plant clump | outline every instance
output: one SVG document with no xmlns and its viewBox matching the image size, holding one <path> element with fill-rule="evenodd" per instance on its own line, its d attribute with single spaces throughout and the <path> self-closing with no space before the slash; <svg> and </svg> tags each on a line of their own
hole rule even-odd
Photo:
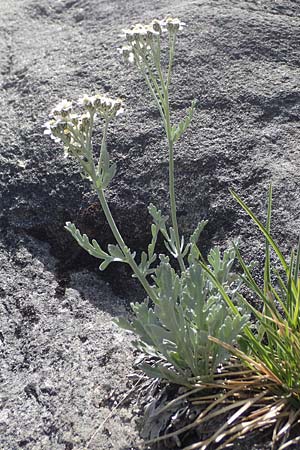
<svg viewBox="0 0 300 450">
<path fill-rule="evenodd" d="M 299 370 L 300 356 L 300 243 L 297 251 L 292 252 L 289 263 L 284 257 L 270 234 L 272 192 L 270 188 L 266 227 L 233 191 L 232 195 L 253 220 L 266 238 L 263 288 L 253 278 L 250 267 L 245 264 L 236 243 L 232 243 L 222 253 L 219 247 L 213 247 L 205 260 L 198 245 L 199 238 L 207 221 L 202 219 L 190 236 L 181 236 L 177 216 L 174 165 L 175 144 L 188 129 L 196 111 L 197 103 L 194 99 L 181 122 L 174 120 L 170 106 L 169 89 L 172 75 L 177 35 L 186 25 L 177 18 L 168 17 L 162 20 L 155 19 L 149 24 L 138 24 L 122 32 L 127 43 L 119 50 L 126 62 L 133 63 L 143 78 L 158 109 L 164 129 L 169 166 L 168 175 L 170 219 L 151 203 L 148 209 L 153 221 L 151 228 L 151 242 L 142 253 L 138 254 L 127 246 L 109 208 L 105 193 L 116 174 L 117 168 L 107 149 L 107 135 L 110 123 L 125 110 L 123 101 L 99 94 L 82 96 L 77 102 L 63 100 L 52 110 L 45 132 L 56 142 L 64 145 L 65 154 L 76 159 L 82 171 L 82 176 L 89 181 L 96 193 L 115 240 L 105 251 L 95 239 L 91 240 L 72 223 L 67 222 L 65 228 L 88 253 L 100 260 L 100 270 L 105 270 L 112 262 L 121 262 L 130 266 L 133 276 L 141 283 L 146 295 L 145 302 L 132 304 L 133 320 L 117 319 L 116 324 L 136 334 L 136 347 L 145 355 L 140 367 L 149 377 L 182 386 L 187 390 L 184 396 L 192 405 L 203 405 L 195 422 L 170 434 L 178 439 L 179 435 L 216 417 L 223 417 L 225 423 L 206 439 L 188 447 L 184 450 L 205 449 L 214 444 L 219 449 L 249 432 L 274 424 L 273 447 L 281 441 L 281 450 L 287 447 L 296 440 L 287 441 L 287 431 L 298 423 L 300 404 Z M 256 310 L 241 294 L 240 285 L 247 286 L 263 304 L 263 311 Z M 93 140 L 93 132 L 97 118 L 102 137 L 100 149 L 96 151 Z M 271 267 L 270 250 L 276 254 L 281 265 L 281 271 Z M 168 61 L 165 66 L 161 42 L 164 36 L 168 36 L 167 55 Z M 156 247 L 159 233 L 164 240 L 165 254 L 157 254 Z M 234 273 L 233 267 L 237 256 L 243 274 Z M 171 436 L 167 434 L 150 438 L 152 444 Z M 250 313 L 256 318 L 256 324 L 250 324 Z M 162 408 L 163 412 L 169 410 L 167 405 Z"/>
</svg>

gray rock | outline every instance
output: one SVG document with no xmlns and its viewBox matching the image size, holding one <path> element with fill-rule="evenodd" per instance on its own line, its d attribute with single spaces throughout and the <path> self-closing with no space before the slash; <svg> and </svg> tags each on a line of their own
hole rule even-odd
<svg viewBox="0 0 300 450">
<path fill-rule="evenodd" d="M 56 0 L 7 0 L 0 5 L 0 93 L 1 120 L 0 125 L 0 225 L 2 232 L 0 265 L 1 277 L 1 342 L 3 355 L 1 400 L 4 406 L 0 420 L 0 448 L 59 449 L 83 448 L 97 426 L 108 415 L 109 407 L 100 405 L 104 397 L 104 379 L 121 394 L 126 391 L 125 376 L 131 366 L 132 352 L 126 336 L 111 325 L 111 318 L 125 313 L 125 303 L 113 294 L 99 275 L 94 273 L 95 262 L 81 252 L 63 229 L 66 220 L 72 220 L 85 232 L 105 245 L 111 241 L 111 234 L 90 186 L 81 180 L 77 165 L 70 159 L 63 159 L 62 149 L 43 135 L 43 125 L 51 108 L 59 99 L 67 97 L 75 99 L 83 93 L 108 92 L 125 100 L 128 112 L 110 127 L 108 143 L 113 160 L 118 163 L 118 172 L 107 194 L 110 205 L 120 229 L 132 249 L 143 249 L 148 242 L 150 220 L 146 208 L 151 201 L 168 213 L 167 148 L 158 114 L 138 73 L 133 68 L 122 65 L 117 49 L 122 44 L 121 29 L 131 24 L 165 16 L 171 9 L 167 0 L 140 1 Z M 210 219 L 201 244 L 204 250 L 217 243 L 223 245 L 233 238 L 240 237 L 242 250 L 248 259 L 255 258 L 262 263 L 263 239 L 229 194 L 228 189 L 234 188 L 260 216 L 264 216 L 268 185 L 272 181 L 274 190 L 273 232 L 285 253 L 295 244 L 300 230 L 299 83 L 299 4 L 293 0 L 265 1 L 221 0 L 174 0 L 171 13 L 187 22 L 187 27 L 178 39 L 171 98 L 174 121 L 180 121 L 194 97 L 199 100 L 192 127 L 176 147 L 176 187 L 180 231 L 188 236 L 200 219 Z M 131 419 L 131 409 L 123 408 L 93 443 L 92 449 L 127 448 L 139 445 Z M 138 295 L 135 287 L 122 281 L 126 272 L 108 272 L 113 287 L 128 298 Z M 99 144 L 100 136 L 95 129 L 95 143 Z"/>
</svg>

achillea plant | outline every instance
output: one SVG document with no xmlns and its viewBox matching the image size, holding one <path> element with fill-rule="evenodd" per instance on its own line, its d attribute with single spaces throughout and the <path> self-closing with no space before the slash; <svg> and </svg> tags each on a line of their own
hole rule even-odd
<svg viewBox="0 0 300 450">
<path fill-rule="evenodd" d="M 219 247 L 211 249 L 206 263 L 196 243 L 207 221 L 201 221 L 187 241 L 180 235 L 176 211 L 174 168 L 174 146 L 190 125 L 197 104 L 193 101 L 184 119 L 178 123 L 173 123 L 169 102 L 169 94 L 177 35 L 185 26 L 178 18 L 168 18 L 145 25 L 139 24 L 123 32 L 127 42 L 120 51 L 127 63 L 133 64 L 142 76 L 159 111 L 165 131 L 169 158 L 169 179 L 170 221 L 152 204 L 148 209 L 154 221 L 151 227 L 152 239 L 147 248 L 139 257 L 126 244 L 112 216 L 105 194 L 116 173 L 116 164 L 111 162 L 106 142 L 110 122 L 125 110 L 123 101 L 98 94 L 82 97 L 76 103 L 65 99 L 53 109 L 45 133 L 64 146 L 65 154 L 76 159 L 82 171 L 82 175 L 97 193 L 102 208 L 116 241 L 104 251 L 96 240 L 91 240 L 71 223 L 66 223 L 66 228 L 83 248 L 100 261 L 100 270 L 105 270 L 109 264 L 116 261 L 128 264 L 143 287 L 147 297 L 144 303 L 132 304 L 134 318 L 131 323 L 121 318 L 116 323 L 136 334 L 136 346 L 145 354 L 150 356 L 151 364 L 145 364 L 141 367 L 151 376 L 187 387 L 186 392 L 154 413 L 154 417 L 174 410 L 174 405 L 180 405 L 182 401 L 200 408 L 195 420 L 183 428 L 160 436 L 151 436 L 150 444 L 174 437 L 178 446 L 184 447 L 179 438 L 194 428 L 198 428 L 221 416 L 225 422 L 201 441 L 188 446 L 184 450 L 216 448 L 220 450 L 252 430 L 273 426 L 273 448 L 286 449 L 290 444 L 300 441 L 299 436 L 287 443 L 288 431 L 298 422 L 300 401 L 299 375 L 300 355 L 300 277 L 300 244 L 288 263 L 270 234 L 271 196 L 270 191 L 267 225 L 263 225 L 236 194 L 232 194 L 264 234 L 266 241 L 266 259 L 263 288 L 258 285 L 234 244 L 221 254 Z M 263 311 L 259 311 L 248 303 L 239 293 L 240 282 L 246 284 L 264 305 Z M 99 155 L 95 156 L 92 135 L 95 122 L 101 127 L 102 139 Z M 272 283 L 271 270 L 270 247 L 278 257 L 282 271 L 272 270 L 277 283 Z M 167 255 L 157 255 L 155 249 L 159 232 L 163 236 Z M 168 66 L 163 67 L 161 41 L 166 36 L 168 40 Z M 231 272 L 236 254 L 243 271 L 241 279 Z M 255 331 L 249 324 L 250 311 L 256 317 L 258 325 Z"/>
<path fill-rule="evenodd" d="M 155 20 L 147 25 L 139 24 L 123 32 L 128 43 L 120 50 L 126 62 L 133 64 L 142 75 L 160 113 L 166 135 L 169 157 L 169 188 L 171 227 L 167 220 L 153 204 L 148 209 L 154 221 L 151 228 L 152 239 L 146 252 L 142 252 L 139 262 L 136 254 L 127 247 L 113 218 L 105 197 L 105 192 L 116 173 L 116 164 L 111 162 L 106 143 L 109 123 L 124 111 L 123 101 L 102 95 L 84 96 L 76 102 L 64 100 L 51 111 L 51 119 L 46 125 L 46 131 L 55 141 L 64 144 L 65 154 L 76 159 L 82 170 L 82 176 L 90 182 L 92 187 L 97 193 L 102 208 L 117 243 L 109 245 L 105 252 L 95 240 L 91 241 L 71 223 L 66 223 L 66 228 L 83 248 L 101 261 L 100 269 L 104 270 L 109 264 L 116 261 L 128 264 L 143 287 L 147 296 L 146 302 L 133 304 L 134 320 L 130 323 L 121 318 L 116 322 L 121 326 L 135 333 L 137 337 L 136 346 L 154 359 L 151 365 L 144 364 L 143 368 L 149 375 L 166 379 L 172 382 L 188 386 L 198 381 L 211 379 L 216 370 L 230 355 L 227 350 L 209 339 L 210 335 L 230 345 L 235 345 L 249 318 L 247 314 L 235 314 L 214 285 L 200 263 L 203 259 L 196 242 L 207 221 L 200 222 L 195 231 L 186 242 L 179 232 L 176 210 L 174 168 L 174 145 L 190 125 L 197 102 L 192 103 L 184 120 L 179 123 L 172 122 L 169 104 L 169 93 L 177 35 L 184 25 L 179 19 L 169 17 L 164 20 Z M 232 302 L 236 301 L 239 284 L 231 271 L 235 255 L 235 250 L 232 246 L 222 254 L 218 248 L 212 249 L 208 257 L 209 268 L 222 285 Z M 95 120 L 101 124 L 102 140 L 99 156 L 95 158 L 92 136 Z M 162 64 L 161 41 L 166 35 L 168 40 L 168 65 L 165 69 Z M 154 253 L 159 232 L 163 236 L 168 256 Z M 175 259 L 180 267 L 178 272 L 171 266 Z"/>
</svg>

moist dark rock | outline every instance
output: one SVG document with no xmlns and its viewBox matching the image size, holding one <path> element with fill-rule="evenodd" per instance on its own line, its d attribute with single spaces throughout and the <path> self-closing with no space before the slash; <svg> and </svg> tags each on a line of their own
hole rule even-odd
<svg viewBox="0 0 300 450">
<path fill-rule="evenodd" d="M 110 127 L 108 143 L 112 159 L 117 162 L 118 172 L 106 194 L 117 223 L 130 247 L 138 250 L 147 247 L 150 221 L 146 206 L 151 202 L 168 213 L 168 157 L 165 139 L 158 114 L 139 75 L 133 67 L 123 65 L 117 50 L 122 43 L 121 30 L 133 23 L 144 22 L 171 13 L 188 24 L 178 38 L 171 97 L 171 105 L 174 121 L 182 120 L 192 100 L 197 97 L 198 104 L 190 130 L 177 145 L 175 154 L 177 204 L 180 229 L 187 238 L 201 218 L 210 220 L 200 242 L 205 253 L 214 243 L 223 246 L 239 236 L 241 249 L 247 260 L 256 259 L 263 265 L 263 238 L 231 197 L 228 188 L 234 189 L 260 217 L 264 219 L 268 186 L 273 183 L 273 233 L 286 255 L 296 243 L 300 228 L 300 195 L 299 117 L 300 113 L 299 2 L 291 0 L 249 0 L 185 0 L 163 1 L 53 0 L 7 0 L 0 5 L 0 109 L 0 155 L 1 303 L 0 344 L 4 363 L 1 368 L 3 400 L 0 447 L 4 449 L 61 449 L 84 448 L 98 425 L 111 408 L 101 407 L 104 380 L 121 395 L 126 389 L 126 374 L 131 368 L 132 352 L 126 336 L 111 325 L 111 318 L 126 313 L 126 302 L 141 295 L 134 284 L 125 282 L 128 273 L 124 269 L 112 268 L 105 279 L 96 271 L 97 263 L 81 251 L 63 229 L 65 221 L 70 220 L 103 245 L 112 242 L 111 234 L 89 184 L 82 181 L 74 161 L 64 158 L 62 149 L 43 134 L 43 126 L 52 107 L 62 98 L 76 99 L 84 93 L 104 92 L 124 98 L 127 112 Z M 91 445 L 92 449 L 141 448 L 131 420 L 133 409 L 129 406 L 117 413 Z M 95 131 L 95 144 L 100 144 L 99 132 Z M 117 298 L 111 288 L 119 293 Z"/>
</svg>

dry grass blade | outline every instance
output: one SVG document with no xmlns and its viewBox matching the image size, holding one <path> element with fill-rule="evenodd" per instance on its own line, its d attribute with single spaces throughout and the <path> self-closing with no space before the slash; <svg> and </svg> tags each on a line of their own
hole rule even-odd
<svg viewBox="0 0 300 450">
<path fill-rule="evenodd" d="M 219 394 L 217 400 L 215 395 L 213 402 L 212 399 L 209 395 L 206 405 L 208 402 L 208 407 L 200 415 L 196 420 L 190 424 L 183 427 L 178 431 L 172 432 L 148 441 L 144 444 L 148 445 L 152 445 L 159 442 L 179 435 L 196 427 L 201 420 L 207 415 L 209 411 L 217 406 L 224 401 L 225 398 L 231 395 L 233 395 L 234 391 L 230 391 L 229 393 L 223 394 Z M 207 384 L 203 384 L 203 388 L 211 388 L 211 386 L 215 387 L 219 385 L 209 383 Z M 169 409 L 170 404 L 174 402 L 174 400 L 165 406 L 164 409 Z M 203 419 L 206 420 L 208 419 Z"/>
<path fill-rule="evenodd" d="M 116 411 L 126 400 L 128 398 L 135 392 L 137 388 L 141 381 L 139 378 L 138 380 L 131 389 L 127 392 L 125 394 L 121 399 L 117 405 L 113 407 L 111 411 L 103 421 L 99 425 L 94 432 L 87 443 L 85 450 L 89 449 L 92 442 L 96 436 L 108 421 L 113 416 Z"/>
<path fill-rule="evenodd" d="M 297 437 L 291 440 L 280 446 L 278 450 L 282 450 L 286 449 L 292 445 L 296 444 L 296 443 L 300 442 L 300 436 Z"/>
<path fill-rule="evenodd" d="M 240 406 L 241 406 L 219 429 L 211 436 L 207 439 L 203 441 L 196 443 L 184 448 L 184 450 L 194 450 L 199 449 L 204 450 L 208 448 L 211 444 L 215 443 L 217 444 L 224 439 L 225 436 L 231 432 L 231 429 L 227 430 L 226 429 L 250 408 L 256 401 L 264 397 L 264 392 L 257 397 L 255 397 L 246 401 L 245 400 L 232 404 L 230 409 L 235 409 Z M 229 407 L 224 407 L 218 411 L 218 415 L 225 414 L 229 411 Z M 218 448 L 222 449 L 223 445 Z M 200 421 L 201 425 L 204 421 Z"/>
<path fill-rule="evenodd" d="M 243 352 L 239 350 L 231 345 L 225 343 L 214 337 L 210 336 L 209 335 L 209 339 L 213 342 L 223 347 L 237 357 L 246 362 L 254 369 L 258 371 L 260 374 L 264 374 L 271 380 L 275 383 L 279 385 L 283 385 L 282 384 L 281 380 L 277 377 L 276 376 L 266 365 L 260 362 L 255 361 L 254 359 L 249 357 Z"/>
<path fill-rule="evenodd" d="M 275 423 L 282 408 L 283 408 L 284 404 L 280 402 L 275 406 L 271 408 L 264 407 L 256 411 L 254 415 L 252 414 L 246 417 L 242 417 L 238 424 L 230 428 L 220 437 L 218 441 L 224 440 L 225 437 L 229 436 L 229 438 L 220 445 L 216 450 L 221 450 L 227 447 L 231 443 L 243 437 L 248 433 L 252 433 L 256 430 L 262 429 L 270 426 Z M 254 416 L 253 420 L 249 420 L 251 416 Z M 254 405 L 254 401 L 251 406 Z"/>
<path fill-rule="evenodd" d="M 194 389 L 186 392 L 184 394 L 180 395 L 173 400 L 167 403 L 168 404 L 158 410 L 154 413 L 152 414 L 152 418 L 161 414 L 171 408 L 176 404 L 180 402 L 191 395 L 198 392 L 204 388 L 198 387 Z"/>
<path fill-rule="evenodd" d="M 259 376 L 256 372 L 244 369 L 242 365 L 233 364 L 237 359 L 233 358 L 221 372 L 217 374 L 214 381 L 210 383 L 205 383 L 181 397 L 187 399 L 191 406 L 198 408 L 199 413 L 194 421 L 177 430 L 151 440 L 146 443 L 152 445 L 171 438 L 184 441 L 185 437 L 193 430 L 204 435 L 202 439 L 181 449 L 186 450 L 204 450 L 210 448 L 218 450 L 224 449 L 236 440 L 240 439 L 253 432 L 273 427 L 272 448 L 276 445 L 281 445 L 280 450 L 285 449 L 296 442 L 300 441 L 299 437 L 286 442 L 293 426 L 299 422 L 300 411 L 294 409 L 287 396 L 277 395 L 278 385 L 276 381 L 266 380 L 265 376 Z M 222 424 L 207 437 L 208 430 L 207 423 L 222 420 Z M 167 411 L 169 404 L 162 408 Z"/>
</svg>

